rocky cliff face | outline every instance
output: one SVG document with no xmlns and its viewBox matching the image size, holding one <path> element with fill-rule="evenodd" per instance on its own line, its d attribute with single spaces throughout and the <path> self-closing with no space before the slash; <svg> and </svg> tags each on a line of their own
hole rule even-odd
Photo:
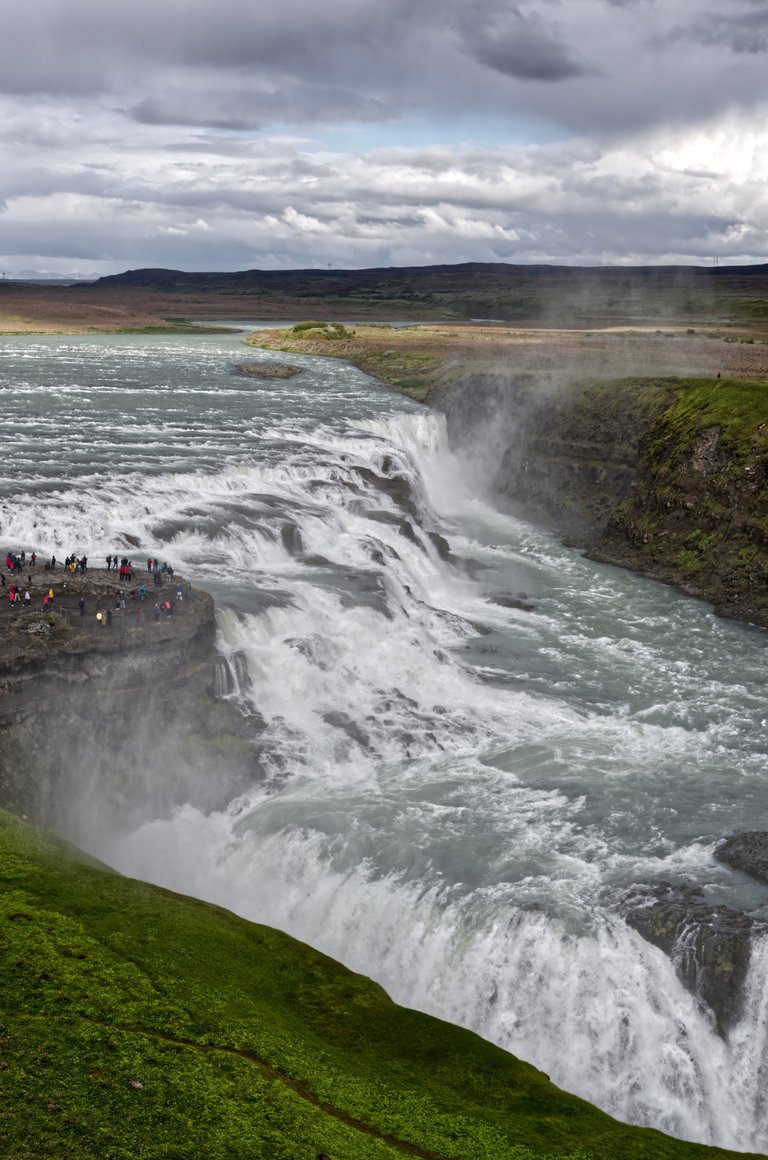
<svg viewBox="0 0 768 1160">
<path fill-rule="evenodd" d="M 749 966 L 753 933 L 763 935 L 766 927 L 743 912 L 709 903 L 697 889 L 665 882 L 638 888 L 626 901 L 624 912 L 627 922 L 649 942 L 663 950 L 670 958 L 682 983 L 705 1004 L 712 1013 L 719 1032 L 724 1036 L 737 1020 L 742 1008 L 743 990 Z"/>
<path fill-rule="evenodd" d="M 636 476 L 642 435 L 657 405 L 656 394 L 640 383 L 619 393 L 605 385 L 586 387 L 572 384 L 560 376 L 512 375 L 468 375 L 444 388 L 432 398 L 446 413 L 452 445 L 465 449 L 480 468 L 487 486 L 508 506 L 529 517 L 548 524 L 587 546 L 594 544 L 620 503 L 629 497 Z"/>
<path fill-rule="evenodd" d="M 630 494 L 616 509 L 603 530 L 597 550 L 601 558 L 627 566 L 712 602 L 718 614 L 768 627 L 768 496 L 765 485 L 768 473 L 768 395 L 762 387 L 754 400 L 749 398 L 748 385 L 741 388 L 737 405 L 754 402 L 737 426 L 708 406 L 705 391 L 700 386 L 680 393 L 642 433 L 636 474 Z M 716 383 L 708 388 L 713 393 L 730 391 L 730 383 Z"/>
<path fill-rule="evenodd" d="M 218 658 L 214 648 L 215 626 L 212 598 L 196 590 L 181 614 L 165 621 L 134 625 L 132 612 L 109 628 L 95 628 L 60 615 L 34 616 L 6 624 L 0 643 L 0 805 L 74 840 L 81 840 L 94 825 L 117 830 L 148 817 L 161 815 L 180 802 L 191 801 L 205 808 L 223 804 L 258 775 L 258 755 L 247 724 L 228 701 L 216 697 Z"/>
<path fill-rule="evenodd" d="M 435 398 L 447 415 L 451 437 L 483 470 L 487 484 L 503 502 L 519 513 L 546 522 L 596 558 L 627 567 L 712 602 L 718 613 L 768 627 L 768 389 L 763 383 L 718 379 L 632 379 L 574 384 L 561 379 L 510 375 L 485 377 L 469 374 L 443 388 Z"/>
</svg>

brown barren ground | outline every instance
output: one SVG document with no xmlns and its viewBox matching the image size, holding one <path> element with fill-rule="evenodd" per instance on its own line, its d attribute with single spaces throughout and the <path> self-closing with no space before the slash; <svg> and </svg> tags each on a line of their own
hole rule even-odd
<svg viewBox="0 0 768 1160">
<path fill-rule="evenodd" d="M 752 324 L 696 327 L 608 326 L 573 329 L 551 327 L 436 323 L 405 327 L 356 325 L 354 338 L 347 340 L 301 339 L 284 330 L 257 332 L 252 342 L 272 348 L 344 358 L 386 382 L 419 396 L 440 382 L 443 370 L 456 364 L 475 365 L 487 371 L 567 373 L 571 376 L 665 374 L 768 378 L 768 328 Z M 325 321 L 349 317 L 350 304 L 343 310 L 307 297 L 267 299 L 209 293 L 169 294 L 149 289 L 41 285 L 0 281 L 0 334 L 47 333 L 89 333 L 180 328 L 195 321 L 290 321 L 317 317 Z M 392 317 L 392 306 L 380 303 L 381 318 Z"/>
<path fill-rule="evenodd" d="M 146 289 L 40 285 L 0 281 L 0 333 L 72 333 L 113 332 L 128 329 L 167 328 L 170 320 L 243 321 L 298 320 L 312 316 L 313 312 L 322 311 L 324 316 L 347 317 L 348 313 L 335 312 L 313 299 L 280 299 L 273 302 L 259 297 L 250 299 L 242 295 L 192 294 L 170 294 Z"/>
<path fill-rule="evenodd" d="M 571 378 L 675 375 L 768 378 L 768 341 L 745 330 L 737 336 L 731 328 L 701 332 L 682 327 L 662 331 L 634 326 L 588 330 L 438 324 L 398 328 L 356 325 L 353 338 L 335 339 L 296 336 L 288 330 L 257 331 L 247 341 L 253 345 L 291 352 L 344 358 L 380 379 L 419 398 L 451 377 L 452 370 L 505 374 L 535 373 L 566 374 Z"/>
</svg>

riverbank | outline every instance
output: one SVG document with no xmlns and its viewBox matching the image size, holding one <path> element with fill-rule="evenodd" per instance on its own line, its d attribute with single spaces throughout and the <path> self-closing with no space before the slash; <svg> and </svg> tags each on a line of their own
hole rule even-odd
<svg viewBox="0 0 768 1160">
<path fill-rule="evenodd" d="M 495 376 L 511 379 L 527 374 L 545 375 L 566 383 L 589 378 L 672 375 L 768 378 L 768 332 L 761 328 L 714 327 L 703 331 L 685 327 L 615 326 L 599 329 L 520 327 L 476 325 L 421 324 L 413 326 L 357 325 L 342 338 L 329 339 L 315 332 L 285 328 L 255 331 L 245 341 L 254 347 L 343 359 L 418 401 L 439 401 L 440 395 L 466 379 Z"/>
<path fill-rule="evenodd" d="M 282 295 L 275 298 L 220 292 L 171 293 L 160 290 L 126 286 L 102 287 L 85 284 L 67 285 L 41 285 L 0 280 L 0 334 L 67 333 L 210 333 L 212 326 L 198 323 L 274 320 L 300 320 L 321 309 L 325 318 L 348 320 L 352 308 L 356 317 L 370 313 L 377 318 L 400 318 L 413 316 L 403 304 L 364 304 L 328 303 L 311 298 Z"/>
</svg>

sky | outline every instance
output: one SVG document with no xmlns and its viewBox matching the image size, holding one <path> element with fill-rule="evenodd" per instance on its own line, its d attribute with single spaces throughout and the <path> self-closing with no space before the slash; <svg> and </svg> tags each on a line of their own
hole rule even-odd
<svg viewBox="0 0 768 1160">
<path fill-rule="evenodd" d="M 768 0 L 299 0 L 0 0 L 0 275 L 90 277 L 146 266 L 196 270 L 351 268 L 479 261 L 579 265 L 682 263 L 704 265 L 768 261 Z"/>
</svg>

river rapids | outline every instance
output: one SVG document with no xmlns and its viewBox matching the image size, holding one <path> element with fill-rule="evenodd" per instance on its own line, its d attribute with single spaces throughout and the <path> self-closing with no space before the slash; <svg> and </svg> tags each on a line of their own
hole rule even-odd
<svg viewBox="0 0 768 1160">
<path fill-rule="evenodd" d="M 0 339 L 0 522 L 4 547 L 102 560 L 111 551 L 165 559 L 216 598 L 221 693 L 260 723 L 263 776 L 219 813 L 205 813 L 191 801 L 167 816 L 115 833 L 87 826 L 70 837 L 122 871 L 223 905 L 248 918 L 279 927 L 382 983 L 395 1000 L 465 1026 L 538 1066 L 558 1084 L 623 1119 L 697 1141 L 768 1151 L 765 1111 L 767 942 L 755 939 L 741 1016 L 724 1038 L 709 1013 L 679 982 L 669 958 L 626 925 L 620 903 L 633 884 L 662 880 L 700 886 L 708 898 L 765 917 L 767 894 L 712 858 L 715 841 L 739 828 L 768 829 L 765 634 L 716 619 L 708 606 L 622 571 L 590 562 L 546 532 L 498 510 L 479 482 L 477 456 L 449 446 L 442 415 L 395 395 L 343 362 L 290 356 L 303 373 L 285 382 L 238 378 L 230 368 L 244 357 L 239 335 L 18 337 Z"/>
</svg>

